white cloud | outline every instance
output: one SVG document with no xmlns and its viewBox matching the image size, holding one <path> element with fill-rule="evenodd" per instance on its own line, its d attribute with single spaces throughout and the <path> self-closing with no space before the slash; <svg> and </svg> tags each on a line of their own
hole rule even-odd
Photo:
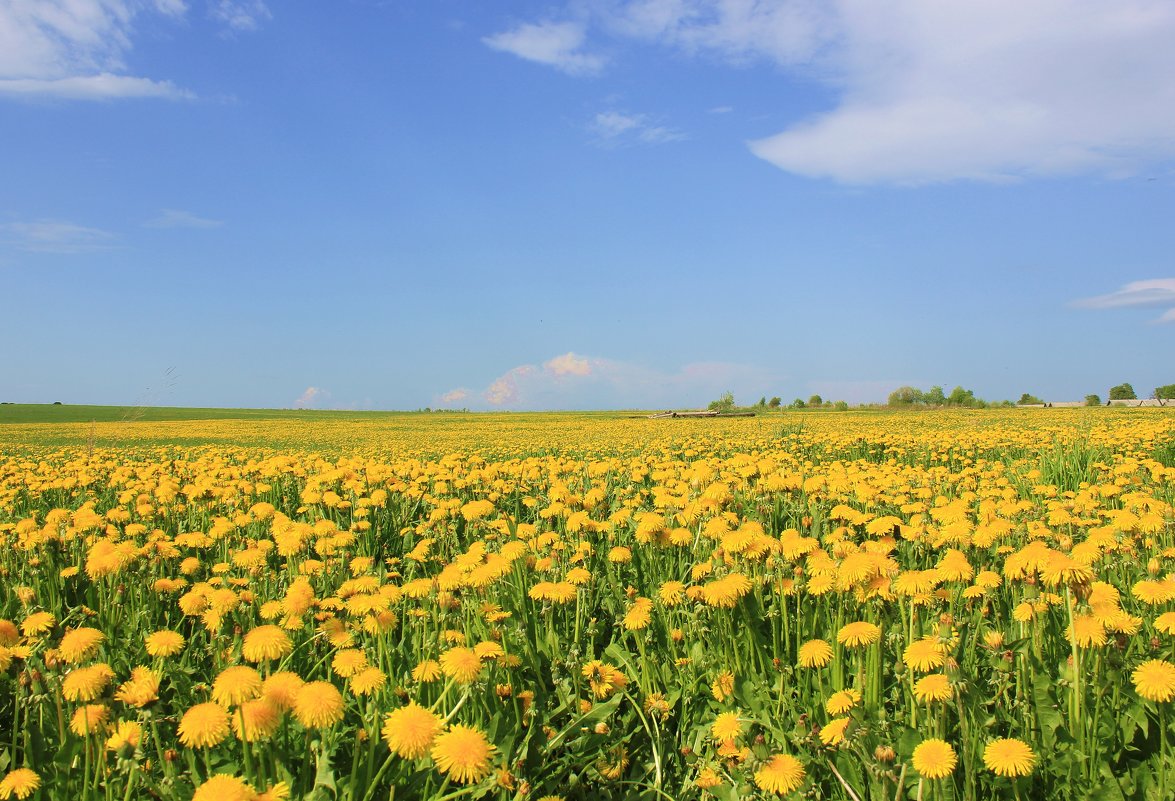
<svg viewBox="0 0 1175 801">
<path fill-rule="evenodd" d="M 685 134 L 674 129 L 652 123 L 646 115 L 624 113 L 611 110 L 595 114 L 590 127 L 601 142 L 610 143 L 633 140 L 649 144 L 657 144 L 685 139 Z"/>
<path fill-rule="evenodd" d="M 578 356 L 572 351 L 549 360 L 543 364 L 543 369 L 557 376 L 569 375 L 582 376 L 589 376 L 592 371 L 592 365 L 588 359 Z"/>
<path fill-rule="evenodd" d="M 586 36 L 585 24 L 576 22 L 546 22 L 534 24 L 522 24 L 514 29 L 483 38 L 483 43 L 496 50 L 510 53 L 524 59 L 554 67 L 564 72 L 575 75 L 597 73 L 604 65 L 603 57 L 582 51 Z"/>
<path fill-rule="evenodd" d="M 131 52 L 138 22 L 144 18 L 179 20 L 189 10 L 184 0 L 3 0 L 0 4 L 0 96 L 19 97 L 37 96 L 68 100 L 93 100 L 138 98 L 189 99 L 194 95 L 168 81 L 126 74 L 126 55 Z M 247 30 L 269 15 L 265 5 L 257 0 L 216 1 L 211 14 L 233 30 Z"/>
<path fill-rule="evenodd" d="M 23 251 L 62 254 L 72 254 L 109 249 L 116 238 L 109 232 L 99 229 L 56 220 L 39 220 L 30 222 L 17 222 L 0 225 L 0 235 L 7 234 L 1 241 Z"/>
<path fill-rule="evenodd" d="M 263 22 L 272 18 L 272 14 L 263 0 L 216 0 L 213 4 L 210 14 L 215 19 L 225 24 L 228 30 L 235 32 L 242 32 L 254 30 Z"/>
<path fill-rule="evenodd" d="M 1073 305 L 1084 308 L 1098 309 L 1132 307 L 1170 307 L 1153 322 L 1175 322 L 1175 278 L 1161 278 L 1136 281 L 1128 283 L 1116 291 L 1109 294 L 1078 300 Z"/>
<path fill-rule="evenodd" d="M 331 397 L 331 393 L 325 389 L 313 386 L 309 386 L 294 402 L 294 408 L 299 409 L 315 409 L 322 403 L 328 403 Z"/>
<path fill-rule="evenodd" d="M 778 384 L 782 377 L 772 371 L 752 365 L 723 362 L 701 362 L 688 364 L 675 371 L 666 371 L 633 363 L 567 353 L 544 362 L 541 366 L 529 364 L 514 367 L 495 380 L 480 396 L 490 407 L 518 409 L 653 408 L 686 408 L 703 406 L 727 390 L 734 391 L 737 397 L 756 399 Z"/>
<path fill-rule="evenodd" d="M 439 400 L 442 405 L 450 405 L 466 399 L 470 396 L 470 392 L 466 389 L 462 388 L 458 388 L 445 393 L 439 396 Z"/>
<path fill-rule="evenodd" d="M 950 2 L 943 0 L 894 0 L 884 3 L 823 0 L 600 0 L 591 19 L 593 32 L 651 43 L 738 64 L 766 60 L 802 78 L 827 84 L 834 92 L 829 110 L 798 120 L 780 133 L 748 143 L 753 154 L 789 172 L 849 184 L 920 184 L 960 180 L 1007 181 L 1037 176 L 1088 174 L 1119 177 L 1175 156 L 1175 34 L 1175 4 L 1165 0 L 1065 0 Z"/>
<path fill-rule="evenodd" d="M 216 228 L 223 226 L 223 221 L 202 217 L 187 211 L 171 209 L 163 209 L 158 216 L 144 223 L 144 227 L 165 229 L 174 228 L 183 228 L 206 229 Z"/>
</svg>

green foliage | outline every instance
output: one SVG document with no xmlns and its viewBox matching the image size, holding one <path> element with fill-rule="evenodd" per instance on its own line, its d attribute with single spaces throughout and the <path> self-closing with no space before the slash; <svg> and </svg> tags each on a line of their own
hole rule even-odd
<svg viewBox="0 0 1175 801">
<path fill-rule="evenodd" d="M 902 407 L 922 403 L 924 398 L 923 393 L 919 390 L 913 387 L 907 386 L 902 386 L 890 393 L 888 397 L 888 405 Z"/>
<path fill-rule="evenodd" d="M 843 400 L 838 400 L 833 404 L 833 408 L 837 411 L 846 411 L 850 408 L 847 402 Z"/>
<path fill-rule="evenodd" d="M 800 398 L 796 398 L 790 405 L 792 409 L 804 409 L 807 405 L 804 400 Z"/>
<path fill-rule="evenodd" d="M 819 394 L 813 394 L 807 402 L 809 406 L 816 407 L 822 406 L 824 402 L 822 398 Z"/>
<path fill-rule="evenodd" d="M 1085 405 L 1090 407 L 1102 405 L 1102 401 L 1099 395 L 1095 394 L 1089 394 L 1085 396 Z"/>
<path fill-rule="evenodd" d="M 1175 399 L 1175 384 L 1169 384 L 1155 388 L 1154 393 L 1154 397 L 1158 399 Z"/>
<path fill-rule="evenodd" d="M 1109 396 L 1110 400 L 1130 400 L 1138 398 L 1135 391 L 1130 383 L 1125 383 L 1112 387 L 1109 392 Z"/>
<path fill-rule="evenodd" d="M 735 400 L 732 392 L 728 391 L 721 395 L 718 399 L 713 401 L 708 405 L 708 409 L 715 411 L 724 412 L 732 411 L 735 407 Z"/>
<path fill-rule="evenodd" d="M 1020 398 L 1016 403 L 1019 405 L 1039 405 L 1044 403 L 1044 401 L 1037 397 L 1029 393 L 1023 393 Z"/>
<path fill-rule="evenodd" d="M 946 404 L 946 399 L 942 386 L 934 385 L 924 395 L 923 402 L 931 406 L 941 406 Z"/>
<path fill-rule="evenodd" d="M 768 403 L 768 406 L 773 409 L 778 409 L 782 402 L 781 398 L 778 396 L 773 396 Z"/>
</svg>

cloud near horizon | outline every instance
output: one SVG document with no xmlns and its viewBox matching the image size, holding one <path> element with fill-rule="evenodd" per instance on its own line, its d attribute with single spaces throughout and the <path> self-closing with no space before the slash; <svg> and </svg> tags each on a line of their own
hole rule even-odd
<svg viewBox="0 0 1175 801">
<path fill-rule="evenodd" d="M 641 408 L 701 408 L 727 390 L 750 404 L 784 377 L 759 366 L 724 362 L 701 362 L 688 364 L 675 371 L 665 371 L 632 363 L 567 352 L 539 364 L 526 364 L 513 367 L 491 382 L 487 388 L 476 395 L 465 390 L 455 390 L 439 397 L 466 391 L 460 399 L 477 398 L 485 408 L 540 410 L 545 409 Z"/>
<path fill-rule="evenodd" d="M 800 78 L 825 85 L 834 93 L 831 108 L 791 122 L 784 130 L 746 143 L 754 155 L 790 173 L 852 185 L 882 184 L 911 185 L 958 181 L 1008 182 L 1030 177 L 1087 174 L 1120 177 L 1175 157 L 1175 48 L 1175 3 L 1144 0 L 1103 3 L 1096 0 L 991 0 L 981 3 L 945 3 L 940 0 L 896 0 L 887 4 L 812 0 L 605 0 L 589 5 L 585 22 L 567 23 L 569 46 L 542 50 L 548 57 L 529 59 L 566 70 L 558 53 L 582 53 L 600 38 L 655 45 L 693 56 L 716 57 L 735 66 L 767 61 Z M 527 40 L 553 25 L 520 26 Z M 567 4 L 564 14 L 582 13 L 582 4 Z"/>
<path fill-rule="evenodd" d="M 318 409 L 320 404 L 329 403 L 331 397 L 331 393 L 325 389 L 313 386 L 309 386 L 294 402 L 294 409 Z"/>
<path fill-rule="evenodd" d="M 1160 278 L 1130 282 L 1114 292 L 1108 294 L 1075 301 L 1072 305 L 1079 308 L 1098 309 L 1137 307 L 1167 307 L 1165 311 L 1151 322 L 1158 323 L 1175 323 L 1175 278 Z"/>
</svg>

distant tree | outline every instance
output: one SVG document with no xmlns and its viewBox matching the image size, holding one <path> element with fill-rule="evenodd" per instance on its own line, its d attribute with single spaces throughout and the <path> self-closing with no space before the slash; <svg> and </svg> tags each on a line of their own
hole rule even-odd
<svg viewBox="0 0 1175 801">
<path fill-rule="evenodd" d="M 802 409 L 806 408 L 806 403 L 801 398 L 797 398 L 789 405 L 795 409 Z"/>
<path fill-rule="evenodd" d="M 1035 405 L 1044 403 L 1041 399 L 1028 393 L 1023 393 L 1020 398 L 1016 403 L 1019 405 Z"/>
<path fill-rule="evenodd" d="M 1130 383 L 1125 383 L 1112 387 L 1109 392 L 1109 396 L 1110 400 L 1130 400 L 1138 398 L 1135 391 Z"/>
<path fill-rule="evenodd" d="M 724 393 L 716 400 L 711 402 L 708 406 L 709 410 L 720 411 L 729 411 L 733 410 L 735 403 L 733 393 L 728 391 Z"/>
<path fill-rule="evenodd" d="M 781 398 L 778 396 L 773 396 L 768 403 L 770 408 L 775 409 L 779 408 L 782 402 Z"/>
<path fill-rule="evenodd" d="M 931 387 L 925 394 L 923 398 L 923 402 L 931 406 L 941 406 L 946 404 L 946 397 L 942 387 L 937 385 Z"/>
<path fill-rule="evenodd" d="M 916 388 L 908 386 L 902 386 L 890 393 L 888 397 L 888 405 L 893 406 L 910 406 L 923 401 L 923 393 Z"/>
<path fill-rule="evenodd" d="M 765 396 L 762 396 L 757 403 L 756 406 L 762 408 L 766 407 L 767 404 L 767 400 Z"/>
<path fill-rule="evenodd" d="M 1175 399 L 1175 384 L 1170 384 L 1155 388 L 1154 393 L 1154 397 L 1158 399 Z"/>
<path fill-rule="evenodd" d="M 973 391 L 965 389 L 961 386 L 956 386 L 949 395 L 946 400 L 946 404 L 950 406 L 964 406 L 968 407 L 976 405 L 976 400 Z"/>
<path fill-rule="evenodd" d="M 838 400 L 832 405 L 836 411 L 846 411 L 850 408 L 847 402 L 843 400 Z"/>
<path fill-rule="evenodd" d="M 816 407 L 822 406 L 824 402 L 822 398 L 819 394 L 813 394 L 807 402 L 809 406 Z"/>
<path fill-rule="evenodd" d="M 58 401 L 56 401 L 51 405 L 63 405 L 62 402 Z"/>
<path fill-rule="evenodd" d="M 1091 407 L 1098 406 L 1102 406 L 1102 401 L 1099 395 L 1095 394 L 1089 394 L 1085 396 L 1085 405 Z"/>
</svg>

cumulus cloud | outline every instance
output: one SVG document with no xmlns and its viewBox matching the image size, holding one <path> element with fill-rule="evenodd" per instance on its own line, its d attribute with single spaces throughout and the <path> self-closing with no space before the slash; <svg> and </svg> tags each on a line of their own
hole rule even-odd
<svg viewBox="0 0 1175 801">
<path fill-rule="evenodd" d="M 21 250 L 28 252 L 63 254 L 75 254 L 108 249 L 114 245 L 115 235 L 105 230 L 57 220 L 38 220 L 29 222 L 17 222 L 0 225 L 0 241 Z"/>
<path fill-rule="evenodd" d="M 462 388 L 458 388 L 440 395 L 438 399 L 442 405 L 450 405 L 464 400 L 470 396 L 470 392 L 466 389 Z"/>
<path fill-rule="evenodd" d="M 1153 322 L 1175 323 L 1175 278 L 1160 278 L 1130 282 L 1114 292 L 1104 295 L 1078 300 L 1073 305 L 1083 308 L 1098 309 L 1133 307 L 1169 307 Z"/>
<path fill-rule="evenodd" d="M 165 229 L 176 228 L 210 229 L 223 226 L 223 221 L 202 217 L 187 211 L 172 209 L 162 209 L 158 216 L 144 223 L 144 227 Z"/>
<path fill-rule="evenodd" d="M 1165 0 L 1067 0 L 956 2 L 937 0 L 895 0 L 886 3 L 816 0 L 602 0 L 592 7 L 590 34 L 642 42 L 739 64 L 767 61 L 798 77 L 827 85 L 834 92 L 830 108 L 748 144 L 753 154 L 789 172 L 849 184 L 920 184 L 961 180 L 1000 182 L 1039 176 L 1074 174 L 1123 175 L 1175 157 L 1175 50 L 1175 5 Z"/>
<path fill-rule="evenodd" d="M 318 408 L 320 404 L 328 403 L 331 397 L 331 393 L 325 389 L 313 386 L 309 386 L 294 402 L 294 409 L 314 409 Z"/>
<path fill-rule="evenodd" d="M 641 114 L 628 114 L 613 110 L 596 113 L 589 128 L 601 142 L 611 144 L 627 141 L 637 141 L 648 144 L 657 144 L 685 139 L 685 134 L 677 130 L 653 123 L 648 116 Z"/>
<path fill-rule="evenodd" d="M 780 376 L 769 370 L 752 365 L 723 362 L 702 362 L 687 364 L 672 372 L 628 362 L 569 353 L 551 358 L 540 365 L 527 364 L 514 367 L 492 382 L 480 398 L 491 407 L 516 409 L 597 408 L 684 408 L 703 405 L 727 390 L 747 396 L 754 393 L 756 398 L 780 380 Z"/>
<path fill-rule="evenodd" d="M 570 352 L 544 362 L 543 369 L 557 376 L 570 375 L 581 376 L 587 376 L 591 374 L 592 370 L 591 362 L 587 359 Z"/>
<path fill-rule="evenodd" d="M 510 53 L 526 60 L 550 66 L 572 75 L 594 74 L 604 66 L 604 58 L 587 52 L 582 49 L 586 39 L 586 26 L 581 22 L 544 22 L 521 24 L 513 29 L 482 38 L 483 43 L 493 49 Z"/>
<path fill-rule="evenodd" d="M 184 0 L 5 0 L 0 3 L 0 96 L 19 97 L 39 96 L 67 100 L 102 100 L 136 98 L 189 99 L 194 95 L 166 80 L 126 74 L 126 56 L 132 49 L 138 23 L 145 18 L 179 21 L 189 10 Z M 211 14 L 232 30 L 246 30 L 268 16 L 268 11 L 260 0 L 218 0 L 213 5 Z"/>
</svg>

